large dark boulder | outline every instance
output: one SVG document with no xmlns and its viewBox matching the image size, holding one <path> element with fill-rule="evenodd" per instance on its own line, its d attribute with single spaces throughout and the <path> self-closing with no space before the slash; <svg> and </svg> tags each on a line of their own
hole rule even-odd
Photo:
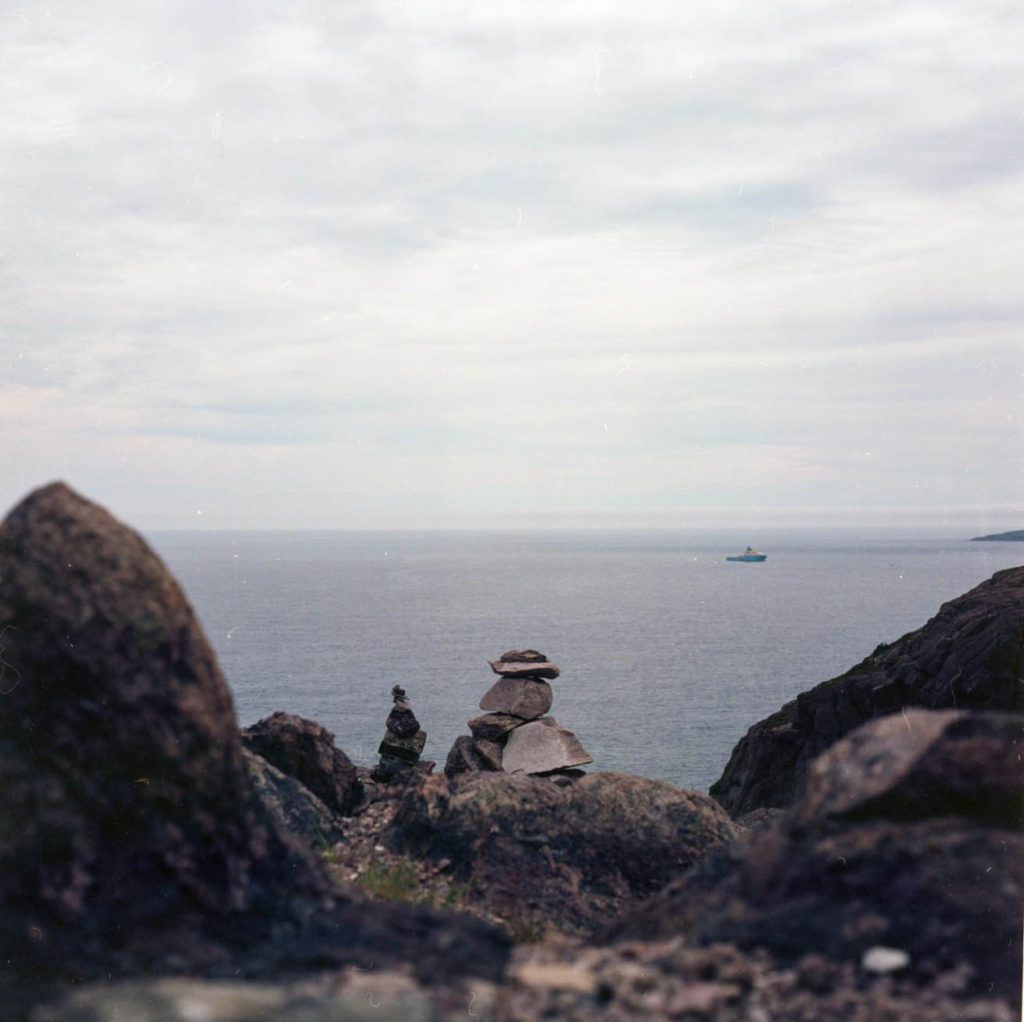
<svg viewBox="0 0 1024 1022">
<path fill-rule="evenodd" d="M 477 772 L 453 780 L 440 775 L 407 792 L 386 838 L 392 849 L 450 863 L 453 870 L 471 885 L 470 896 L 515 928 L 538 932 L 549 927 L 565 932 L 589 932 L 656 891 L 738 832 L 726 814 L 709 796 L 638 776 L 608 772 L 591 773 L 573 781 L 515 774 Z"/>
<path fill-rule="evenodd" d="M 696 943 L 733 942 L 745 948 L 764 947 L 782 964 L 791 964 L 810 953 L 857 964 L 874 947 L 893 948 L 906 956 L 910 973 L 925 985 L 941 973 L 956 969 L 969 976 L 973 991 L 1020 1001 L 1021 907 L 1024 896 L 1024 835 L 1019 828 L 1024 782 L 1024 737 L 1020 719 L 1013 715 L 917 710 L 868 723 L 832 747 L 810 767 L 806 796 L 772 826 L 753 831 L 724 851 L 713 855 L 603 935 L 608 941 L 661 939 L 679 934 Z"/>
<path fill-rule="evenodd" d="M 10 1008 L 48 977 L 64 979 L 148 972 L 266 975 L 354 962 L 406 962 L 434 982 L 455 971 L 498 977 L 508 956 L 508 939 L 480 922 L 419 908 L 351 902 L 334 887 L 311 849 L 287 832 L 256 793 L 243 752 L 231 696 L 201 627 L 177 582 L 139 535 L 61 483 L 31 493 L 0 525 L 0 932 L 0 999 Z"/>
<path fill-rule="evenodd" d="M 334 734 L 317 722 L 282 711 L 278 711 L 241 731 L 243 744 L 287 775 L 294 777 L 331 809 L 343 815 L 350 813 L 363 796 L 362 786 L 357 777 L 356 768 L 343 751 L 334 746 Z"/>
<path fill-rule="evenodd" d="M 877 720 L 852 732 L 811 764 L 796 818 L 806 824 L 830 818 L 859 819 L 882 816 L 905 820 L 953 815 L 1018 827 L 1024 824 L 1024 718 L 1013 714 L 958 711 L 925 711 L 916 709 Z"/>
<path fill-rule="evenodd" d="M 914 706 L 932 709 L 952 708 L 1024 712 L 1024 567 L 1002 571 L 966 594 L 943 605 L 936 616 L 919 629 L 886 646 L 882 646 L 849 672 L 804 692 L 773 715 L 753 725 L 737 745 L 720 779 L 711 788 L 711 793 L 735 817 L 762 807 L 786 807 L 799 797 L 808 763 L 863 722 Z"/>
<path fill-rule="evenodd" d="M 247 915 L 266 924 L 291 893 L 315 895 L 326 886 L 321 869 L 259 810 L 243 759 L 231 698 L 212 651 L 181 588 L 139 535 L 61 483 L 33 492 L 0 525 L 0 615 L 5 693 L 0 727 L 0 956 L 49 961 L 102 955 L 129 945 L 135 958 L 162 957 L 169 945 L 187 959 L 206 952 L 202 942 L 172 937 L 212 921 Z"/>
</svg>

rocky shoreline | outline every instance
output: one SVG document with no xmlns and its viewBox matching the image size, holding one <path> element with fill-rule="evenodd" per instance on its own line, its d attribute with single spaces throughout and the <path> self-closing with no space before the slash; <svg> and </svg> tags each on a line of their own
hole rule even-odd
<svg viewBox="0 0 1024 1022">
<path fill-rule="evenodd" d="M 13 1017 L 91 1022 L 272 1019 L 288 1022 L 490 1019 L 500 1022 L 633 1019 L 944 1022 L 956 1018 L 1005 1022 L 1020 1017 L 1022 899 L 1024 895 L 1024 568 L 1008 570 L 943 606 L 930 622 L 752 727 L 709 795 L 630 775 L 580 770 L 591 758 L 571 732 L 546 716 L 559 669 L 537 650 L 511 650 L 490 664 L 499 678 L 439 773 L 419 758 L 425 736 L 403 689 L 396 686 L 377 765 L 354 765 L 322 726 L 283 710 L 241 731 L 215 656 L 178 584 L 137 533 L 61 483 L 32 492 L 0 524 L 0 963 L 0 994 Z"/>
</svg>

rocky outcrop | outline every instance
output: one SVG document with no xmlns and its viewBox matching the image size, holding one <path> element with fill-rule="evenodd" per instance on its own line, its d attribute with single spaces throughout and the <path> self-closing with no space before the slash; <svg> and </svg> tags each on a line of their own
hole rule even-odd
<svg viewBox="0 0 1024 1022">
<path fill-rule="evenodd" d="M 407 962 L 431 983 L 453 972 L 498 977 L 508 953 L 508 938 L 475 920 L 409 907 L 351 902 L 330 882 L 318 857 L 283 828 L 256 793 L 243 751 L 230 695 L 208 642 L 179 585 L 139 535 L 61 483 L 31 493 L 0 525 L 0 625 L 4 699 L 0 725 L 0 959 L 12 964 L 0 972 L 0 998 L 16 1017 L 19 992 L 51 978 L 171 972 L 268 974 L 356 962 Z"/>
<path fill-rule="evenodd" d="M 922 985 L 952 971 L 968 977 L 971 989 L 1015 1001 L 1020 997 L 1021 943 L 1020 909 L 1024 892 L 1024 836 L 1020 828 L 1024 775 L 1024 739 L 1019 718 L 1012 715 L 917 710 L 868 723 L 836 744 L 810 767 L 805 797 L 774 826 L 751 832 L 724 852 L 715 854 L 606 934 L 610 940 L 661 939 L 679 934 L 699 943 L 728 941 L 745 948 L 764 947 L 780 962 L 790 964 L 812 952 L 835 962 L 892 962 Z M 888 948 L 899 955 L 866 957 L 873 948 Z"/>
<path fill-rule="evenodd" d="M 708 796 L 661 782 L 619 773 L 601 772 L 582 776 L 573 781 L 516 774 L 478 773 L 452 781 L 439 776 L 406 793 L 386 839 L 391 848 L 438 860 L 449 860 L 452 869 L 471 885 L 470 897 L 485 902 L 493 913 L 515 928 L 585 932 L 604 924 L 627 905 L 649 896 L 710 851 L 732 838 L 737 831 L 723 810 Z"/>
<path fill-rule="evenodd" d="M 888 646 L 882 646 L 855 668 L 802 694 L 772 716 L 752 726 L 737 745 L 720 779 L 711 788 L 711 792 L 735 817 L 761 807 L 786 807 L 799 796 L 808 764 L 823 751 L 865 721 L 910 707 L 1024 711 L 1024 567 L 1000 572 L 965 595 L 944 604 L 930 622 Z"/>
<path fill-rule="evenodd" d="M 362 796 L 362 787 L 357 777 L 355 766 L 343 752 L 334 745 L 334 734 L 317 722 L 282 711 L 277 712 L 244 729 L 241 734 L 243 744 L 285 774 L 295 778 L 334 812 L 346 815 L 358 804 Z"/>
</svg>

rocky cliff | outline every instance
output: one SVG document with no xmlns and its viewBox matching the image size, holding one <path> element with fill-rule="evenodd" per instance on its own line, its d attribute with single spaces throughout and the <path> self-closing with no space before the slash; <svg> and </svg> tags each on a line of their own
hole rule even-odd
<svg viewBox="0 0 1024 1022">
<path fill-rule="evenodd" d="M 801 792 L 807 764 L 862 722 L 913 707 L 1024 711 L 1024 567 L 1001 571 L 966 594 L 943 605 L 936 616 L 919 629 L 886 646 L 882 646 L 850 671 L 801 694 L 773 715 L 753 725 L 737 745 L 720 779 L 711 787 L 711 794 L 735 817 L 762 807 L 788 807 Z"/>
</svg>

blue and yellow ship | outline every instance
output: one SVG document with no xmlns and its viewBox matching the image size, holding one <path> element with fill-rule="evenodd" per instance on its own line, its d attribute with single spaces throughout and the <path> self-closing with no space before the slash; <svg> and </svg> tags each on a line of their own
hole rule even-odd
<svg viewBox="0 0 1024 1022">
<path fill-rule="evenodd" d="M 767 555 L 759 552 L 748 546 L 743 554 L 725 557 L 727 561 L 756 562 L 761 562 L 767 560 Z"/>
</svg>

